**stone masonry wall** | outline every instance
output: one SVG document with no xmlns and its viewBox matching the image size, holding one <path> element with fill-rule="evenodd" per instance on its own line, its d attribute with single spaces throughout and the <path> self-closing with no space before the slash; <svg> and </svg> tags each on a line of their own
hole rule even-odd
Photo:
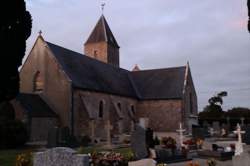
<svg viewBox="0 0 250 166">
<path fill-rule="evenodd" d="M 177 130 L 179 126 L 179 122 L 183 121 L 182 120 L 182 101 L 180 100 L 151 100 L 149 101 L 142 101 L 137 104 L 137 116 L 138 118 L 143 117 L 149 118 L 149 127 L 151 127 L 154 131 L 161 132 L 172 132 Z"/>
<path fill-rule="evenodd" d="M 107 43 L 105 42 L 100 42 L 98 43 L 93 43 L 85 45 L 84 50 L 84 54 L 90 57 L 106 63 L 108 62 L 107 53 L 108 48 L 107 47 Z M 96 56 L 95 54 L 96 51 Z"/>
<path fill-rule="evenodd" d="M 74 94 L 74 102 L 75 108 L 74 112 L 75 116 L 75 127 L 76 135 L 84 134 L 90 136 L 91 136 L 91 122 L 94 122 L 95 130 L 94 136 L 99 138 L 106 139 L 107 135 L 105 126 L 107 125 L 107 120 L 110 120 L 110 122 L 113 127 L 111 131 L 112 135 L 116 134 L 125 133 L 130 133 L 131 129 L 132 118 L 130 112 L 131 111 L 130 106 L 134 105 L 136 108 L 136 100 L 129 98 L 112 95 L 102 93 L 92 92 L 86 91 L 76 90 Z M 103 116 L 101 119 L 99 116 L 99 105 L 101 101 L 104 103 L 103 108 Z M 115 110 L 116 109 L 114 105 L 120 103 L 121 107 L 121 113 L 122 117 L 119 116 Z M 91 112 L 92 117 L 92 121 L 90 116 L 88 112 Z M 120 131 L 118 130 L 120 125 Z M 84 104 L 83 101 L 81 101 L 84 100 Z"/>
</svg>

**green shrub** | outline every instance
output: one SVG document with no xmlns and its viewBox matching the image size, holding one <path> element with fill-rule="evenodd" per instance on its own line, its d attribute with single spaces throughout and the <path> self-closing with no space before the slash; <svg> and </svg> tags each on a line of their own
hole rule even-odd
<svg viewBox="0 0 250 166">
<path fill-rule="evenodd" d="M 91 142 L 91 138 L 90 137 L 86 135 L 86 136 L 81 137 L 80 141 L 80 145 L 85 147 L 89 145 Z"/>
<path fill-rule="evenodd" d="M 28 134 L 27 130 L 25 126 L 22 122 L 15 120 L 8 120 L 10 121 L 5 121 L 0 123 L 0 148 L 14 148 L 19 147 L 23 145 L 27 142 L 28 138 Z"/>
</svg>

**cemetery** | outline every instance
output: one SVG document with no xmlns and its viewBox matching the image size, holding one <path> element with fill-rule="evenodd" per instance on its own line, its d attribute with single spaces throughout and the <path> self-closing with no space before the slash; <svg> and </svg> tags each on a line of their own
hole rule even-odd
<svg viewBox="0 0 250 166">
<path fill-rule="evenodd" d="M 241 46 L 248 45 L 237 40 L 240 30 L 246 25 L 242 22 L 243 18 L 230 16 L 231 8 L 223 4 L 214 10 L 214 6 L 208 6 L 209 2 L 195 6 L 190 2 L 178 3 L 174 1 L 168 2 L 132 2 L 126 3 L 113 1 L 110 9 L 104 14 L 107 1 L 103 0 L 101 6 L 101 16 L 89 35 L 77 31 L 85 27 L 95 14 L 91 5 L 95 1 L 59 1 L 49 1 L 30 2 L 23 0 L 18 0 L 1 5 L 8 10 L 2 12 L 0 29 L 2 57 L 2 79 L 0 89 L 0 166 L 187 166 L 250 166 L 250 119 L 249 96 L 240 94 L 249 90 L 244 81 L 250 81 L 240 75 L 246 71 L 243 57 L 245 50 Z M 121 29 L 119 37 L 123 46 L 119 44 L 106 19 L 106 14 L 115 24 L 116 29 Z M 32 47 L 28 38 L 40 27 L 44 27 L 45 33 L 40 30 Z M 229 93 L 234 97 L 239 97 L 238 101 L 234 100 L 223 108 L 223 100 Z M 212 93 L 217 93 L 208 99 L 207 105 L 200 112 L 199 107 L 205 103 L 199 102 Z M 130 66 L 135 62 L 141 63 L 145 69 L 140 69 L 137 63 L 132 70 L 123 67 Z M 241 63 L 240 70 L 232 70 L 236 59 Z M 85 43 L 76 44 L 79 36 L 81 41 L 85 36 Z M 205 60 L 192 56 L 202 53 Z M 195 72 L 191 72 L 190 59 L 194 65 Z M 161 67 L 173 61 L 173 67 Z M 188 60 L 186 64 L 178 65 L 184 58 Z M 200 82 L 196 92 L 196 77 Z M 134 55 L 138 55 L 134 62 L 130 61 Z M 240 103 L 240 107 L 230 107 L 236 103 Z M 250 0 L 247 0 L 247 6 L 249 11 Z M 248 28 L 250 32 L 250 21 L 248 17 Z M 111 9 L 122 15 L 113 14 Z M 193 8 L 200 9 L 193 11 L 186 10 Z M 224 23 L 227 29 L 220 29 Z M 159 68 L 149 68 L 158 64 Z M 244 105 L 243 97 L 248 97 Z M 63 46 L 70 45 L 72 50 Z M 216 91 L 224 88 L 228 91 Z M 235 53 L 242 56 L 235 58 Z M 54 40 L 61 45 L 54 44 Z M 121 63 L 120 59 L 127 59 Z M 226 12 L 224 17 L 221 11 Z M 204 93 L 204 98 L 199 97 Z M 204 31 L 208 27 L 210 31 Z M 208 9 L 212 11 L 203 12 Z M 199 91 L 204 88 L 208 90 Z M 217 10 L 223 8 L 227 10 Z"/>
<path fill-rule="evenodd" d="M 91 140 L 86 139 L 83 145 L 71 138 L 67 128 L 58 128 L 52 129 L 49 133 L 47 144 L 34 147 L 31 151 L 27 151 L 16 158 L 16 162 L 21 163 L 21 166 L 25 165 L 24 161 L 31 162 L 33 166 L 61 166 L 59 165 L 68 166 L 152 166 L 209 166 L 215 164 L 219 166 L 227 165 L 225 166 L 249 166 L 250 160 L 250 148 L 248 140 L 250 131 L 248 126 L 242 126 L 239 124 L 236 126 L 234 131 L 226 131 L 227 135 L 221 130 L 221 126 L 214 127 L 217 125 L 204 128 L 199 126 L 193 126 L 192 135 L 188 135 L 180 122 L 179 128 L 176 132 L 176 137 L 166 136 L 160 137 L 152 130 L 143 124 L 138 123 L 135 127 L 135 129 L 131 134 L 126 144 L 123 142 L 109 142 L 105 145 L 96 145 L 90 142 Z"/>
</svg>

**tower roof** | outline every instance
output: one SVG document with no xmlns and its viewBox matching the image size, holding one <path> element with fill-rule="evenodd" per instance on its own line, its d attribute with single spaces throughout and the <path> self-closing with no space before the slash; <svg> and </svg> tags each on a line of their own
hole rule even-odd
<svg viewBox="0 0 250 166">
<path fill-rule="evenodd" d="M 85 44 L 85 45 L 91 43 L 103 42 L 103 41 L 108 43 L 114 46 L 119 48 L 119 46 L 109 26 L 104 16 L 105 15 L 102 15 L 96 25 L 88 39 Z"/>
</svg>

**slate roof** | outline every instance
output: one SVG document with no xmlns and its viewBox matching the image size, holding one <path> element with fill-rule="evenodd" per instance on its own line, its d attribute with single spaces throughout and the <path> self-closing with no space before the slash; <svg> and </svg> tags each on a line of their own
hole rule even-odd
<svg viewBox="0 0 250 166">
<path fill-rule="evenodd" d="M 57 115 L 46 103 L 38 94 L 30 94 L 20 93 L 16 98 L 21 104 L 28 112 L 29 116 L 34 117 L 57 117 Z"/>
<path fill-rule="evenodd" d="M 87 90 L 91 90 L 101 92 L 105 92 L 118 95 L 133 97 L 136 97 L 135 92 L 128 78 L 130 72 L 126 70 L 119 68 L 111 66 L 113 65 L 107 64 L 102 62 L 81 54 L 75 52 L 53 44 L 48 42 L 47 43 L 49 47 L 60 64 L 65 72 L 72 81 L 74 87 L 83 89 Z"/>
<path fill-rule="evenodd" d="M 159 99 L 180 99 L 183 95 L 183 91 L 186 67 L 179 67 L 162 69 L 148 70 L 135 71 L 131 72 L 127 70 L 115 67 L 111 65 L 94 59 L 87 56 L 67 49 L 48 42 L 47 43 L 49 47 L 67 75 L 72 81 L 73 87 L 93 91 L 108 93 L 123 96 L 133 97 L 140 100 Z"/>
<path fill-rule="evenodd" d="M 131 72 L 132 78 L 139 93 L 144 100 L 155 99 L 178 99 L 182 97 L 184 84 L 185 74 L 186 67 L 184 66 L 182 67 L 178 67 L 162 69 L 146 70 L 139 71 L 135 71 Z"/>
<path fill-rule="evenodd" d="M 89 37 L 85 44 L 85 45 L 91 43 L 95 43 L 104 41 L 107 42 L 112 45 L 119 48 L 119 46 L 109 26 L 104 16 L 105 15 L 102 15 L 96 25 Z"/>
</svg>

